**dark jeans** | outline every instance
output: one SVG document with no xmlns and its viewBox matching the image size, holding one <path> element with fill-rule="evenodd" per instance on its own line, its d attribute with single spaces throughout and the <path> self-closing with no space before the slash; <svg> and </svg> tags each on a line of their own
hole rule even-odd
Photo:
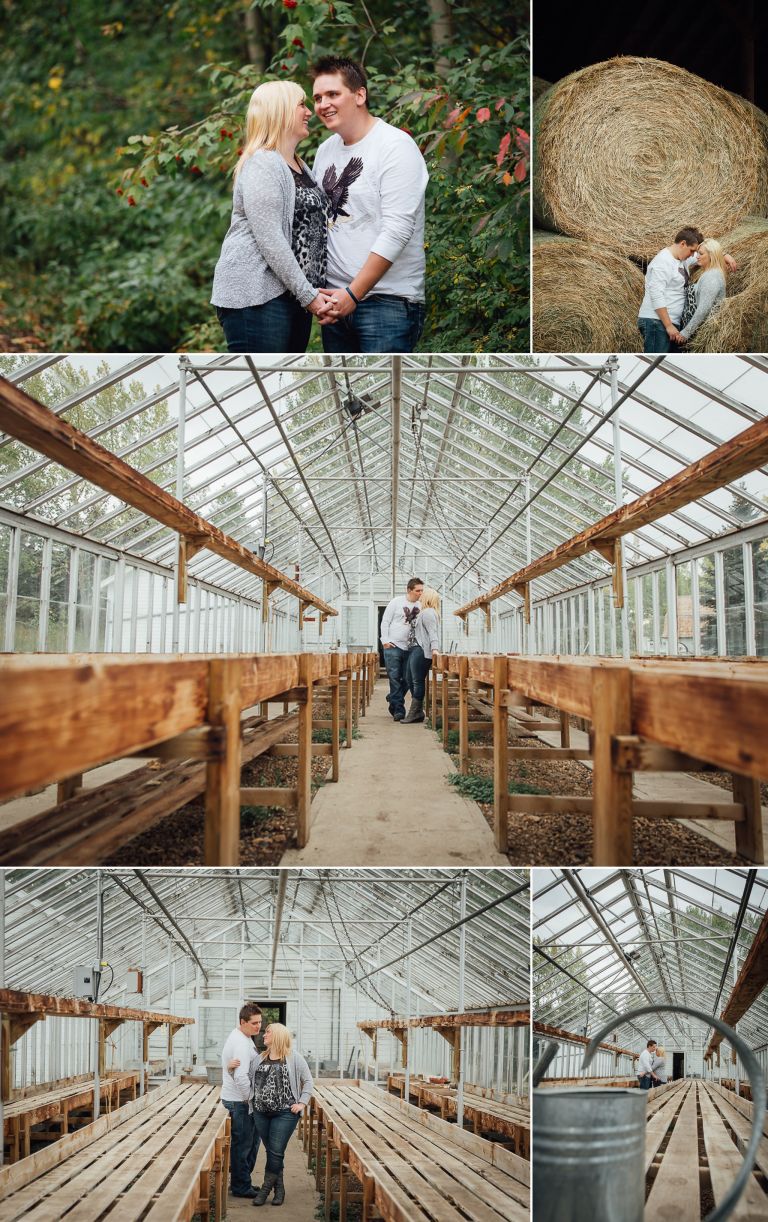
<svg viewBox="0 0 768 1222">
<path fill-rule="evenodd" d="M 417 645 L 408 652 L 406 663 L 406 685 L 414 699 L 423 701 L 425 693 L 425 678 L 432 664 L 431 655 L 428 661 L 421 646 Z"/>
<path fill-rule="evenodd" d="M 282 1173 L 284 1162 L 284 1154 L 289 1140 L 299 1121 L 300 1113 L 292 1113 L 289 1108 L 278 1113 L 270 1114 L 254 1112 L 255 1125 L 266 1152 L 266 1171 L 276 1174 Z"/>
<path fill-rule="evenodd" d="M 306 351 L 309 341 L 312 317 L 288 291 L 264 304 L 238 309 L 215 306 L 230 352 L 259 353 L 302 353 Z"/>
<path fill-rule="evenodd" d="M 365 298 L 352 313 L 334 324 L 321 327 L 324 350 L 329 353 L 359 352 L 364 353 L 409 353 L 413 351 L 421 335 L 424 326 L 425 310 L 424 304 L 385 294 L 372 294 Z"/>
<path fill-rule="evenodd" d="M 254 1116 L 249 1112 L 247 1103 L 221 1100 L 231 1117 L 231 1141 L 230 1164 L 231 1191 L 236 1194 L 245 1195 L 252 1188 L 251 1175 L 254 1169 L 259 1145 L 259 1134 L 254 1123 Z"/>
<path fill-rule="evenodd" d="M 383 650 L 384 662 L 389 682 L 389 690 L 388 701 L 392 714 L 405 713 L 405 695 L 408 688 L 406 674 L 409 652 L 393 645 Z"/>
<path fill-rule="evenodd" d="M 661 320 L 641 317 L 638 320 L 638 325 L 643 341 L 644 353 L 669 353 L 672 349 L 672 343 Z M 679 350 L 676 344 L 674 349 Z"/>
<path fill-rule="evenodd" d="M 641 1090 L 650 1090 L 653 1085 L 653 1080 L 650 1074 L 640 1076 L 639 1081 L 639 1085 Z"/>
</svg>

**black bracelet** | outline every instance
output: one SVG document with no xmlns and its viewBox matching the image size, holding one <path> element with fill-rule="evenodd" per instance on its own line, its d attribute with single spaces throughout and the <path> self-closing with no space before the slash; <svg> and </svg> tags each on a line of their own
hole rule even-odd
<svg viewBox="0 0 768 1222">
<path fill-rule="evenodd" d="M 346 291 L 352 299 L 356 305 L 360 305 L 360 300 L 355 294 L 349 286 L 346 286 Z"/>
</svg>

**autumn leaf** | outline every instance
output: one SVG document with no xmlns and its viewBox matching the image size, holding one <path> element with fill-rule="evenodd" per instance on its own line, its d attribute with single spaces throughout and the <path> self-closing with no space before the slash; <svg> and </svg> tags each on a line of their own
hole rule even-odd
<svg viewBox="0 0 768 1222">
<path fill-rule="evenodd" d="M 502 177 L 503 184 L 507 186 L 511 185 L 514 180 L 511 174 L 507 170 Z"/>
<path fill-rule="evenodd" d="M 505 133 L 501 139 L 498 152 L 496 159 L 497 165 L 500 167 L 505 158 L 511 143 L 511 137 L 510 133 Z"/>
<path fill-rule="evenodd" d="M 524 180 L 527 172 L 527 158 L 522 158 L 515 166 L 513 171 L 515 180 L 519 183 Z"/>
<path fill-rule="evenodd" d="M 477 111 L 476 118 L 478 123 L 482 123 L 490 119 L 491 115 L 490 109 L 487 107 L 482 107 Z"/>
</svg>

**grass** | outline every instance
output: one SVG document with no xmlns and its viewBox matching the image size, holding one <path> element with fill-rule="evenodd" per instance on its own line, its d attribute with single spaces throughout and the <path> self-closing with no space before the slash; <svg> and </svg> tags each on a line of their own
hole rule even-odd
<svg viewBox="0 0 768 1222">
<path fill-rule="evenodd" d="M 473 775 L 452 774 L 447 779 L 462 796 L 467 797 L 479 803 L 488 804 L 494 803 L 494 786 L 492 777 Z M 509 781 L 508 788 L 508 793 L 531 794 L 544 794 L 548 791 L 514 781 Z"/>
<path fill-rule="evenodd" d="M 241 829 L 247 830 L 251 830 L 256 828 L 260 825 L 269 821 L 275 814 L 280 812 L 280 808 L 272 806 L 258 806 L 248 805 L 241 808 L 240 815 L 240 821 Z"/>
<path fill-rule="evenodd" d="M 332 741 L 332 728 L 322 727 L 313 729 L 312 738 L 313 743 L 321 743 L 330 744 Z M 361 739 L 362 735 L 356 724 L 353 728 L 352 735 L 353 740 Z M 340 731 L 340 742 L 344 743 L 346 735 L 343 724 Z"/>
</svg>

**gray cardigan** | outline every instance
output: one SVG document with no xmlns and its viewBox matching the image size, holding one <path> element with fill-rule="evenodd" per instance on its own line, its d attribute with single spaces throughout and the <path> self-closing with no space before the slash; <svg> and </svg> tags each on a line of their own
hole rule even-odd
<svg viewBox="0 0 768 1222">
<path fill-rule="evenodd" d="M 724 275 L 718 268 L 712 267 L 703 272 L 701 277 L 695 282 L 696 310 L 684 328 L 682 328 L 680 334 L 689 339 L 725 296 L 726 289 Z"/>
<path fill-rule="evenodd" d="M 433 650 L 439 650 L 439 623 L 437 613 L 431 608 L 423 608 L 416 620 L 415 633 L 417 642 L 422 648 L 426 659 L 430 659 Z"/>
<path fill-rule="evenodd" d="M 316 296 L 317 289 L 310 284 L 296 261 L 291 245 L 296 190 L 293 174 L 281 154 L 275 151 L 259 149 L 248 158 L 235 181 L 231 222 L 215 269 L 211 302 L 217 306 L 237 309 L 264 304 L 289 290 L 305 308 Z"/>
<path fill-rule="evenodd" d="M 306 1105 L 311 1097 L 313 1086 L 313 1081 L 307 1061 L 298 1053 L 292 1051 L 286 1058 L 286 1063 L 291 1089 L 295 1102 Z M 268 1053 L 266 1052 L 254 1062 L 254 1066 L 264 1060 Z"/>
</svg>

